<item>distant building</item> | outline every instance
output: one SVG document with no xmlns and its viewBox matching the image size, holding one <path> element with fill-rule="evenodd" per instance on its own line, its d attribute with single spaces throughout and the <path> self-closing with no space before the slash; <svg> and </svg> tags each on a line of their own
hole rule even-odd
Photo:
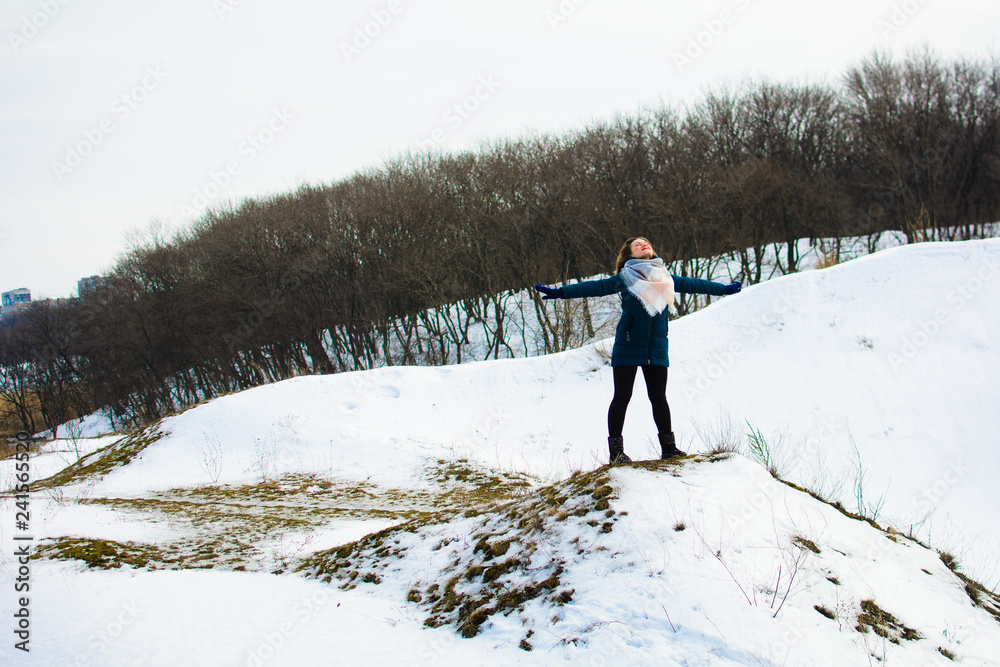
<svg viewBox="0 0 1000 667">
<path fill-rule="evenodd" d="M 78 296 L 82 298 L 94 293 L 103 283 L 103 277 L 95 275 L 93 276 L 83 278 L 78 281 Z"/>
<path fill-rule="evenodd" d="M 26 304 L 31 303 L 31 291 L 26 287 L 25 287 L 0 294 L 0 305 L 2 305 L 4 310 L 11 308 L 15 310 L 22 307 Z"/>
<path fill-rule="evenodd" d="M 31 303 L 31 296 L 29 288 L 21 288 L 0 294 L 0 315 L 6 315 L 11 314 Z"/>
</svg>

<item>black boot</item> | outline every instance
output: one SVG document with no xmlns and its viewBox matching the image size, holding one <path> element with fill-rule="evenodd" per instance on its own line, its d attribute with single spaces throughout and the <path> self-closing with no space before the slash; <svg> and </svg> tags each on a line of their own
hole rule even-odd
<svg viewBox="0 0 1000 667">
<path fill-rule="evenodd" d="M 630 463 L 631 459 L 623 452 L 623 439 L 620 435 L 619 437 L 609 437 L 608 439 L 610 452 L 610 464 Z"/>
<path fill-rule="evenodd" d="M 686 453 L 676 448 L 674 432 L 671 432 L 667 434 L 658 434 L 658 438 L 661 445 L 661 459 L 665 460 L 677 456 L 686 456 Z"/>
</svg>

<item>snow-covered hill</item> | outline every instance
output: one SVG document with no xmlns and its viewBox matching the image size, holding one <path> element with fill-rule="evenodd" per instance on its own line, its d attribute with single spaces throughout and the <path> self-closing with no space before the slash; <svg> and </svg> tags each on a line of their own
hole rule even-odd
<svg viewBox="0 0 1000 667">
<path fill-rule="evenodd" d="M 439 368 L 385 368 L 359 373 L 299 378 L 216 399 L 183 412 L 96 453 L 34 488 L 32 521 L 46 559 L 33 561 L 33 660 L 2 645 L 0 655 L 28 664 L 151 664 L 453 664 L 550 663 L 868 665 L 868 656 L 907 664 L 1000 663 L 1000 624 L 989 612 L 994 598 L 948 568 L 937 554 L 904 535 L 947 553 L 948 564 L 991 587 L 998 583 L 1000 546 L 997 436 L 1000 354 L 1000 240 L 899 247 L 828 269 L 770 280 L 672 323 L 669 398 L 681 446 L 694 454 L 738 442 L 746 453 L 750 429 L 766 438 L 771 465 L 788 480 L 879 523 L 877 529 L 774 479 L 747 458 L 697 457 L 683 463 L 594 470 L 606 461 L 606 414 L 612 375 L 601 353 L 611 341 L 558 355 Z M 625 426 L 626 451 L 635 458 L 654 458 L 655 430 L 643 392 L 637 390 Z M 4 577 L 15 574 L 12 500 L 5 497 L 3 532 Z M 61 468 L 54 453 L 34 455 L 35 479 Z M 16 600 L 0 595 L 3 617 L 11 618 Z M 9 487 L 14 469 L 8 460 L 0 472 Z"/>
<path fill-rule="evenodd" d="M 609 664 L 830 664 L 864 664 L 868 659 L 903 664 L 946 664 L 942 650 L 974 665 L 992 660 L 1000 641 L 1000 602 L 982 593 L 983 609 L 972 606 L 963 580 L 945 566 L 938 554 L 898 534 L 879 530 L 772 478 L 759 466 L 738 457 L 714 456 L 672 463 L 645 463 L 582 474 L 496 508 L 475 508 L 430 522 L 415 522 L 368 537 L 357 544 L 321 552 L 300 566 L 309 574 L 348 587 L 380 588 L 379 594 L 410 601 L 412 611 L 430 627 L 451 626 L 467 637 L 482 635 L 491 643 L 544 654 L 543 660 Z"/>
</svg>

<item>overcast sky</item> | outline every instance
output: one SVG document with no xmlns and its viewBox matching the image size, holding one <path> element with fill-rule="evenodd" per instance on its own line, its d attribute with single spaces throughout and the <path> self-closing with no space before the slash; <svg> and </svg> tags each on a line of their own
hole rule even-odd
<svg viewBox="0 0 1000 667">
<path fill-rule="evenodd" d="M 424 145 L 450 150 L 469 148 L 485 139 L 573 129 L 645 106 L 696 102 L 705 89 L 755 76 L 780 81 L 838 82 L 842 73 L 878 48 L 900 55 L 929 44 L 941 57 L 991 58 L 999 52 L 1000 4 L 994 0 L 845 0 L 837 3 L 778 0 L 667 1 L 663 0 L 393 0 L 334 2 L 295 0 L 177 0 L 144 3 L 119 0 L 4 0 L 0 21 L 4 39 L 0 47 L 0 291 L 28 286 L 34 298 L 74 296 L 78 278 L 109 271 L 133 234 L 157 221 L 173 229 L 184 228 L 208 205 L 337 180 Z"/>
</svg>

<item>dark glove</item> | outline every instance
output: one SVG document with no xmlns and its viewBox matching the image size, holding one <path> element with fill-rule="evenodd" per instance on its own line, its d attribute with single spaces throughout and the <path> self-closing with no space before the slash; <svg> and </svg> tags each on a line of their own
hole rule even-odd
<svg viewBox="0 0 1000 667">
<path fill-rule="evenodd" d="M 551 288 L 538 284 L 534 285 L 535 290 L 543 294 L 542 298 L 543 300 L 554 299 L 559 299 L 563 298 L 563 292 L 561 288 Z"/>
<path fill-rule="evenodd" d="M 734 281 L 725 287 L 725 293 L 730 295 L 737 293 L 741 291 L 742 286 L 740 281 Z"/>
</svg>

